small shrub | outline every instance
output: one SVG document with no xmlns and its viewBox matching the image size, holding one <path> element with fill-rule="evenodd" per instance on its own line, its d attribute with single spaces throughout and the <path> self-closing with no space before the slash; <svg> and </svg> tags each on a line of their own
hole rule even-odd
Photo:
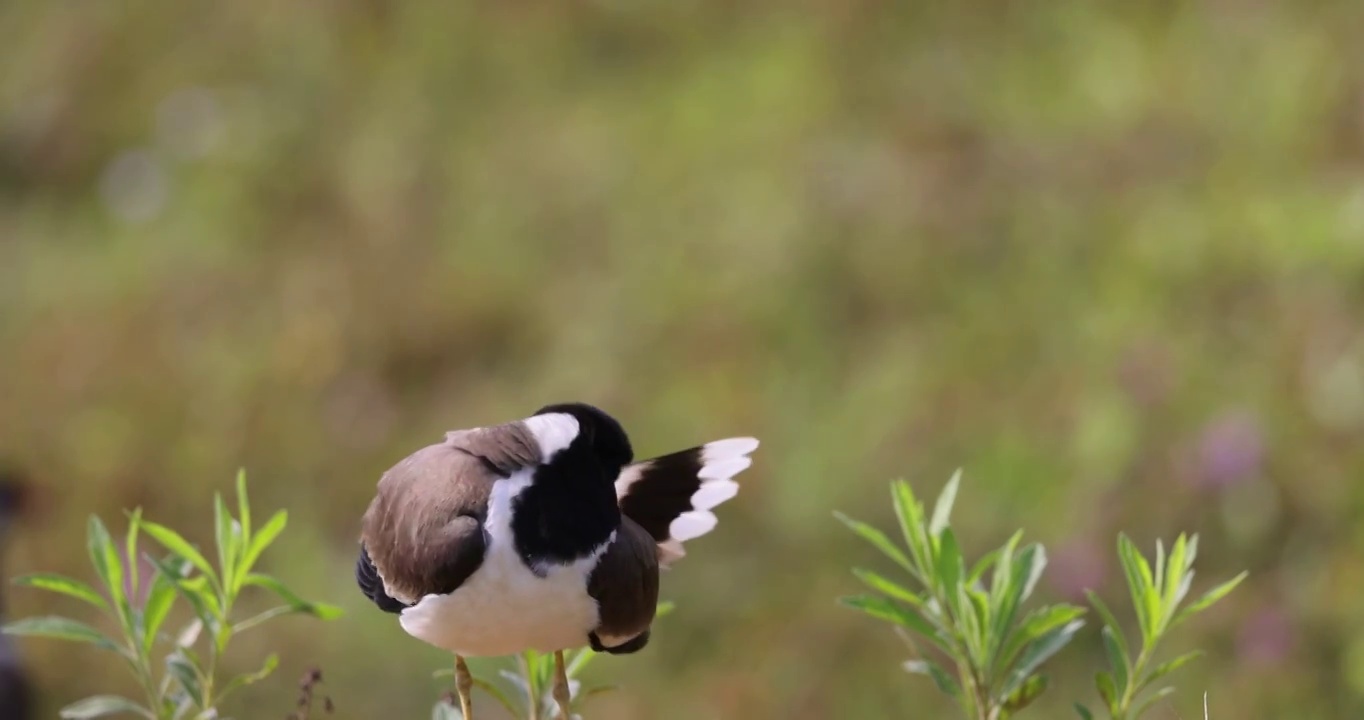
<svg viewBox="0 0 1364 720">
<path fill-rule="evenodd" d="M 929 676 L 941 691 L 954 698 L 967 720 L 1005 720 L 1027 707 L 1045 691 L 1048 681 L 1040 666 L 1067 645 L 1084 625 L 1084 608 L 1062 603 L 1023 611 L 1047 563 L 1044 548 L 1035 543 L 1019 548 L 1022 530 L 972 564 L 965 560 L 950 526 L 950 516 L 960 483 L 959 470 L 941 491 L 930 518 L 905 481 L 892 482 L 892 500 L 905 545 L 905 550 L 876 528 L 836 513 L 838 518 L 902 568 L 916 585 L 916 590 L 859 567 L 852 572 L 875 593 L 842 598 L 845 605 L 893 625 L 917 656 L 904 664 L 905 670 Z M 1119 537 L 1119 556 L 1136 611 L 1142 638 L 1141 651 L 1131 659 L 1121 630 L 1111 612 L 1092 591 L 1087 595 L 1105 624 L 1101 635 L 1112 669 L 1097 674 L 1096 685 L 1112 720 L 1136 720 L 1156 701 L 1174 690 L 1166 687 L 1142 698 L 1144 690 L 1199 654 L 1189 653 L 1152 668 L 1156 647 L 1168 631 L 1225 596 L 1247 575 L 1243 572 L 1180 611 L 1179 607 L 1190 588 L 1198 538 L 1178 537 L 1167 560 L 1163 544 L 1158 542 L 1155 571 L 1125 535 Z M 1085 720 L 1094 718 L 1088 708 L 1076 703 L 1076 711 Z"/>
<path fill-rule="evenodd" d="M 288 514 L 281 509 L 256 531 L 252 525 L 244 472 L 236 480 L 238 517 L 233 517 L 219 494 L 215 496 L 216 568 L 176 531 L 143 518 L 140 507 L 131 513 L 121 549 L 98 516 L 89 517 L 86 546 L 102 592 L 82 581 L 49 572 L 16 577 L 15 584 L 46 590 L 78 599 L 112 620 L 119 627 L 121 638 L 111 638 L 85 622 L 55 615 L 17 620 L 2 627 L 6 634 L 45 637 L 84 643 L 118 655 L 134 675 L 145 695 L 142 703 L 116 695 L 91 696 L 64 707 L 61 718 L 94 718 L 126 712 L 155 720 L 177 720 L 219 718 L 219 704 L 236 691 L 269 675 L 279 663 L 276 655 L 267 656 L 259 670 L 229 678 L 219 678 L 218 663 L 233 637 L 282 614 L 301 613 L 326 620 L 340 616 L 339 608 L 302 600 L 276 578 L 252 571 L 255 563 L 286 527 Z M 232 611 L 241 593 L 250 586 L 273 593 L 284 604 L 239 620 Z M 168 551 L 163 557 L 144 555 L 158 570 L 144 594 L 138 573 L 139 539 L 145 534 Z M 177 634 L 165 633 L 163 625 L 179 599 L 193 611 L 194 619 Z M 157 650 L 169 646 L 160 663 L 153 661 Z"/>
</svg>

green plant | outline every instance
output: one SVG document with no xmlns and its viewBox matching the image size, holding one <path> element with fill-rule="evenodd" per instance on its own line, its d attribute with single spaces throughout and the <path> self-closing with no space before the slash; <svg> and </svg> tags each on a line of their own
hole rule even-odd
<svg viewBox="0 0 1364 720">
<path fill-rule="evenodd" d="M 1199 536 L 1178 535 L 1167 559 L 1163 543 L 1157 539 L 1154 568 L 1125 534 L 1118 539 L 1118 555 L 1129 589 L 1140 633 L 1141 645 L 1135 660 L 1130 656 L 1127 640 L 1113 614 L 1098 596 L 1089 591 L 1089 599 L 1104 620 L 1102 639 L 1111 670 L 1098 672 L 1095 680 L 1097 689 L 1112 720 L 1136 720 L 1158 700 L 1174 692 L 1173 686 L 1166 686 L 1142 698 L 1143 693 L 1155 683 L 1201 654 L 1196 649 L 1152 668 L 1155 651 L 1168 632 L 1192 616 L 1208 608 L 1231 592 L 1248 574 L 1244 572 L 1210 590 L 1190 605 L 1179 608 L 1191 588 Z M 1076 711 L 1085 720 L 1092 720 L 1093 715 L 1084 705 L 1076 704 Z"/>
<path fill-rule="evenodd" d="M 528 651 L 518 654 L 512 669 L 504 668 L 497 670 L 501 681 L 473 673 L 473 684 L 496 700 L 513 717 L 531 720 L 544 720 L 557 717 L 557 708 L 551 694 L 554 678 L 554 657 L 552 653 Z M 569 714 L 576 719 L 576 712 L 588 698 L 613 690 L 615 686 L 594 686 L 584 688 L 578 678 L 590 662 L 600 654 L 589 648 L 583 647 L 565 654 L 565 671 L 569 680 L 570 698 Z M 433 708 L 432 720 L 454 720 L 461 717 L 456 705 L 448 693 Z M 656 618 L 662 618 L 672 611 L 673 603 L 660 602 L 656 612 Z M 454 677 L 454 669 L 441 669 L 432 674 L 438 678 Z"/>
<path fill-rule="evenodd" d="M 1015 533 L 1006 544 L 968 565 L 949 523 L 961 476 L 959 470 L 944 487 L 929 518 L 905 481 L 892 482 L 892 500 L 908 553 L 872 526 L 835 513 L 840 520 L 896 563 L 919 586 L 916 591 L 867 569 L 854 569 L 854 574 L 877 594 L 841 598 L 845 605 L 892 624 L 919 656 L 905 663 L 905 670 L 930 676 L 938 688 L 956 700 L 965 716 L 973 720 L 1003 720 L 1030 704 L 1047 688 L 1047 677 L 1037 672 L 1044 662 L 1067 644 L 1084 624 L 1082 608 L 1065 604 L 1040 607 L 1025 613 L 1022 606 L 1031 595 L 1046 564 L 1045 548 L 1035 543 L 1019 548 L 1022 532 Z"/>
<path fill-rule="evenodd" d="M 215 495 L 215 531 L 218 565 L 215 569 L 197 549 L 171 528 L 143 519 L 140 507 L 131 512 L 121 548 L 97 516 L 90 516 L 87 533 L 88 552 L 103 592 L 82 581 L 52 573 L 29 574 L 13 580 L 19 585 L 47 590 L 80 600 L 116 623 L 123 637 L 116 639 L 81 621 L 55 615 L 22 619 L 3 626 L 6 634 L 45 637 L 85 643 L 118 655 L 135 675 L 145 696 L 145 705 L 116 695 L 99 695 L 80 700 L 62 709 L 62 718 L 94 718 L 126 712 L 155 720 L 207 719 L 220 717 L 219 704 L 230 694 L 269 675 L 279 662 L 275 655 L 268 656 L 259 670 L 224 680 L 218 677 L 218 664 L 233 636 L 286 613 L 302 613 L 323 619 L 336 618 L 341 610 L 332 606 L 304 601 L 273 577 L 252 571 L 261 554 L 276 540 L 287 524 L 287 512 L 279 510 L 257 531 L 252 526 L 244 472 L 239 472 L 236 483 L 239 517 L 232 517 L 220 495 Z M 284 604 L 238 621 L 232 612 L 243 589 L 258 587 L 276 595 Z M 145 556 L 158 570 L 146 588 L 141 588 L 137 559 L 140 535 L 147 535 L 169 552 L 165 557 Z M 194 611 L 191 623 L 173 637 L 162 630 L 178 597 Z M 158 673 L 152 657 L 161 643 L 170 645 Z"/>
</svg>

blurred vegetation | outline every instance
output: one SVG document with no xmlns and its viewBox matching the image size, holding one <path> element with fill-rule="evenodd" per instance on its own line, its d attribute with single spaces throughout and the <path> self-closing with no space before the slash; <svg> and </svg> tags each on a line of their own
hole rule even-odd
<svg viewBox="0 0 1364 720">
<path fill-rule="evenodd" d="M 1120 529 L 1145 549 L 1184 530 L 1201 534 L 1200 577 L 1251 576 L 1180 638 L 1209 655 L 1181 670 L 1180 693 L 1148 717 L 1200 717 L 1202 688 L 1215 718 L 1345 718 L 1364 713 L 1364 261 L 1364 4 L 1341 0 L 1112 3 L 462 3 L 94 3 L 18 0 L 0 6 L 0 450 L 39 478 L 43 500 L 6 550 L 6 574 L 49 570 L 85 578 L 84 519 L 139 505 L 206 548 L 214 536 L 201 511 L 244 465 L 258 504 L 290 509 L 290 533 L 261 564 L 304 596 L 343 605 L 342 621 L 282 618 L 269 637 L 243 635 L 223 660 L 224 673 L 248 672 L 277 649 L 282 679 L 321 667 L 339 717 L 428 717 L 447 656 L 407 637 L 353 588 L 357 522 L 381 471 L 446 430 L 519 417 L 554 399 L 589 399 L 621 417 L 643 456 L 738 433 L 765 441 L 719 527 L 664 579 L 663 596 L 679 605 L 643 654 L 595 662 L 588 675 L 626 688 L 595 701 L 592 718 L 877 717 L 947 714 L 949 701 L 903 682 L 899 643 L 836 603 L 865 548 L 828 514 L 834 507 L 882 528 L 893 522 L 884 481 L 905 476 L 931 496 L 948 469 L 963 466 L 982 499 L 954 520 L 969 556 L 1000 544 L 1019 526 L 1053 552 L 1038 602 L 1079 601 L 1086 586 L 1112 598 L 1124 587 L 1110 544 Z M 48 709 L 93 692 L 134 692 L 116 665 L 56 642 L 21 645 Z M 1059 657 L 1040 717 L 1069 714 L 1063 698 L 1084 697 L 1105 653 L 1094 636 Z M 284 681 L 252 685 L 250 717 L 284 717 L 298 690 Z M 36 593 L 8 593 L 13 617 L 71 610 Z"/>
</svg>

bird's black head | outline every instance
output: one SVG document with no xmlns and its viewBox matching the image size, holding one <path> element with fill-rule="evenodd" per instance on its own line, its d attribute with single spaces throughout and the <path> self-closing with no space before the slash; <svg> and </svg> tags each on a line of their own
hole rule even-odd
<svg viewBox="0 0 1364 720">
<path fill-rule="evenodd" d="M 584 442 L 601 463 L 608 476 L 614 479 L 616 474 L 633 460 L 633 452 L 628 436 L 619 422 L 601 409 L 585 403 L 573 402 L 548 405 L 537 411 L 535 415 L 562 413 L 572 415 L 579 423 L 579 442 Z"/>
</svg>

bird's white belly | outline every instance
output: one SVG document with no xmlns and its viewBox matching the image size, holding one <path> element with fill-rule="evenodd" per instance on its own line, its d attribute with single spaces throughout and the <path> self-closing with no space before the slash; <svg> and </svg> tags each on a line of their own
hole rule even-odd
<svg viewBox="0 0 1364 720">
<path fill-rule="evenodd" d="M 409 634 L 435 646 L 466 656 L 498 656 L 518 653 L 527 649 L 549 652 L 587 645 L 587 634 L 598 624 L 598 605 L 587 593 L 586 578 L 577 565 L 553 566 L 544 578 L 536 577 L 514 554 L 498 552 L 484 561 L 484 565 L 451 595 L 429 595 L 401 614 L 400 623 Z"/>
<path fill-rule="evenodd" d="M 509 522 L 511 501 L 528 483 L 530 479 L 516 476 L 496 483 L 490 499 L 487 521 L 489 543 L 483 563 L 461 586 L 449 595 L 428 595 L 402 613 L 399 621 L 407 633 L 434 646 L 466 656 L 498 656 L 518 653 L 527 649 L 549 652 L 588 645 L 588 635 L 599 623 L 598 604 L 587 592 L 587 579 L 605 545 L 591 556 L 570 564 L 546 566 L 543 578 L 532 572 L 515 552 Z"/>
</svg>

